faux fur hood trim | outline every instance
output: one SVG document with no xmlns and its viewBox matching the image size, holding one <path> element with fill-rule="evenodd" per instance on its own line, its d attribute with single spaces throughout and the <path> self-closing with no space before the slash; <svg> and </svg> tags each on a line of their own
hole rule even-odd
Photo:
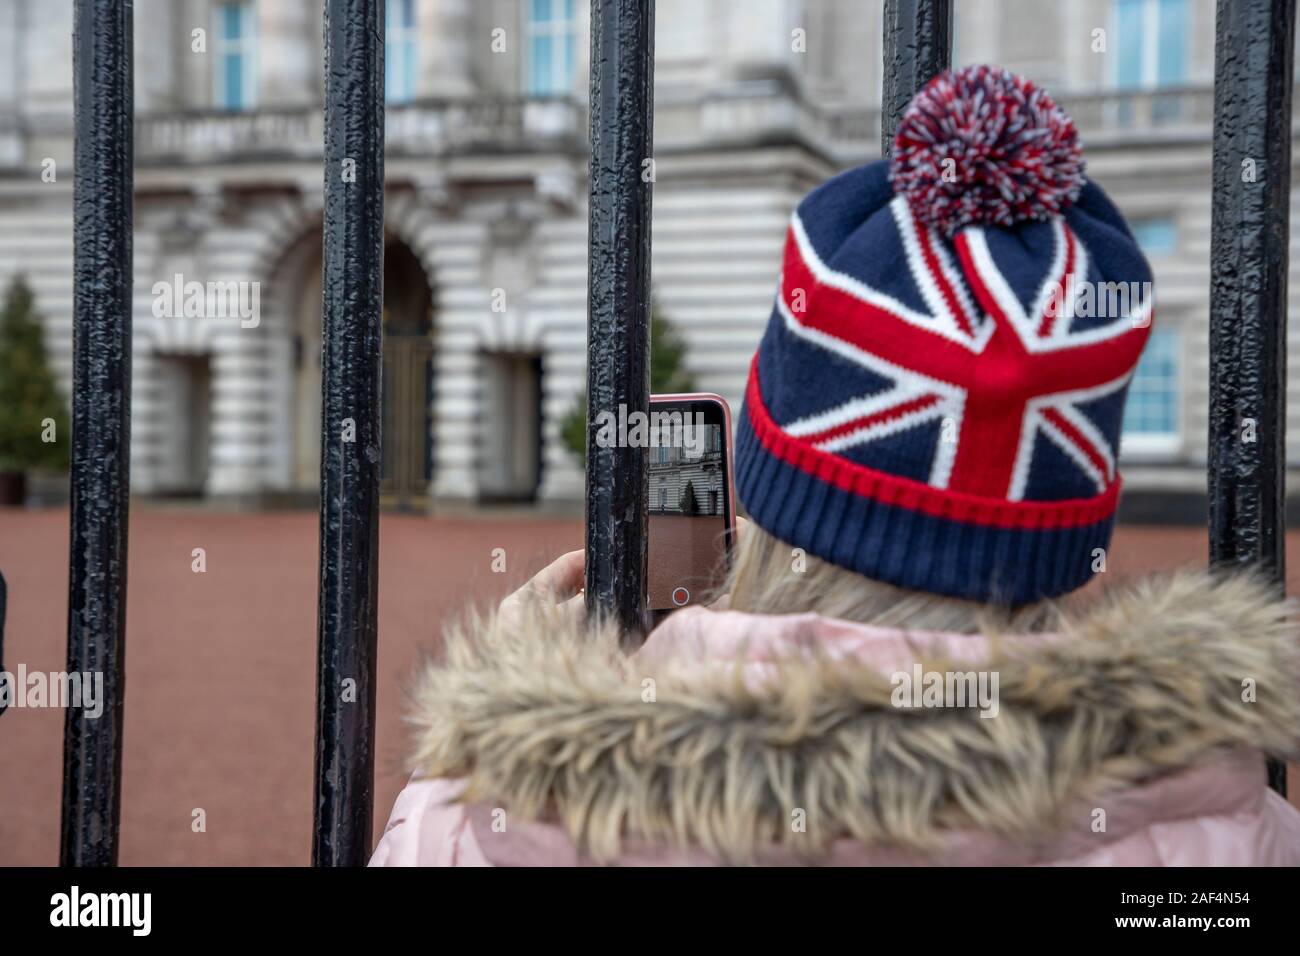
<svg viewBox="0 0 1300 956">
<path fill-rule="evenodd" d="M 1292 607 L 1251 579 L 1187 573 L 1118 591 L 1086 612 L 1064 619 L 1060 637 L 1046 641 L 993 640 L 982 669 L 999 674 L 999 716 L 983 719 L 975 708 L 896 709 L 893 682 L 869 663 L 791 651 L 760 684 L 741 675 L 742 667 L 648 665 L 619 650 L 615 634 L 585 632 L 555 615 L 538 610 L 525 626 L 504 626 L 496 619 L 473 620 L 446 636 L 444 660 L 425 667 L 415 688 L 416 770 L 423 776 L 465 778 L 464 801 L 489 800 L 524 819 L 550 819 L 562 825 L 581 852 L 601 862 L 616 859 L 624 837 L 701 849 L 727 862 L 745 862 L 774 845 L 801 856 L 822 853 L 836 838 L 927 851 L 954 829 L 985 830 L 1019 842 L 1050 834 L 1070 806 L 1250 747 L 1285 758 L 1300 753 L 1300 656 Z M 924 671 L 972 671 L 972 665 L 917 652 Z M 806 813 L 806 830 L 793 839 L 792 813 Z M 645 679 L 654 678 L 654 702 L 644 700 Z"/>
</svg>

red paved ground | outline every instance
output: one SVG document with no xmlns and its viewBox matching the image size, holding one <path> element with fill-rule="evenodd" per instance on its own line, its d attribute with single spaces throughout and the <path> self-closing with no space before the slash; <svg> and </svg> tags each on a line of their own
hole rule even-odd
<svg viewBox="0 0 1300 956">
<path fill-rule="evenodd" d="M 680 603 L 693 603 L 704 597 L 722 582 L 725 520 L 724 516 L 691 516 L 675 514 L 657 514 L 652 512 L 649 516 L 651 546 L 648 557 L 648 592 L 651 609 L 673 608 L 672 594 L 677 587 L 685 587 L 691 595 L 690 601 Z"/>
<path fill-rule="evenodd" d="M 131 514 L 122 864 L 306 864 L 309 858 L 312 788 L 317 525 L 314 513 L 238 515 L 136 506 Z M 556 553 L 581 545 L 581 522 L 513 517 L 461 519 L 387 515 L 382 520 L 376 833 L 405 779 L 402 688 L 422 648 L 432 647 L 439 622 L 468 600 L 494 601 Z M 65 512 L 0 510 L 0 566 L 11 584 L 4 663 L 46 672 L 65 667 L 68 520 Z M 0 864 L 51 864 L 57 860 L 63 712 L 14 708 L 0 719 Z M 1120 529 L 1107 576 L 1113 580 L 1144 569 L 1205 561 L 1204 534 L 1200 529 Z M 1300 583 L 1300 535 L 1290 537 L 1293 594 Z M 491 574 L 491 551 L 506 548 L 509 574 Z M 206 548 L 208 573 L 191 572 L 191 550 Z M 207 812 L 207 833 L 191 832 L 192 810 L 201 807 Z"/>
<path fill-rule="evenodd" d="M 125 736 L 121 863 L 126 864 L 307 864 L 310 851 L 313 759 L 317 518 L 312 512 L 244 515 L 136 508 L 131 517 Z M 403 782 L 402 682 L 435 634 L 440 620 L 467 599 L 498 599 L 556 553 L 581 546 L 581 523 L 567 520 L 432 520 L 387 514 L 382 518 L 376 824 L 378 833 Z M 0 565 L 10 585 L 4 664 L 49 672 L 66 667 L 67 512 L 26 512 L 0 509 Z M 12 709 L 0 718 L 0 864 L 51 864 L 57 860 L 63 711 Z M 508 574 L 491 573 L 492 548 L 506 548 Z M 207 573 L 191 572 L 191 550 L 206 548 Z M 207 833 L 191 833 L 192 810 L 206 809 Z"/>
</svg>

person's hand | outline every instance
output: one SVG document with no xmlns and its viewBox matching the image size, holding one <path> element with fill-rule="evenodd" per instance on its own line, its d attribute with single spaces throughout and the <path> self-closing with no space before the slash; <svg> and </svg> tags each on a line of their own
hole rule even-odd
<svg viewBox="0 0 1300 956">
<path fill-rule="evenodd" d="M 561 614 L 578 624 L 585 617 L 585 596 L 583 592 L 585 568 L 585 550 L 579 549 L 562 555 L 540 571 L 529 582 L 502 600 L 498 610 L 499 619 L 508 624 L 523 624 L 537 606 L 558 608 Z"/>
<path fill-rule="evenodd" d="M 585 550 L 579 549 L 562 555 L 540 571 L 523 586 L 506 597 L 499 606 L 498 615 L 501 620 L 517 625 L 526 621 L 530 610 L 539 604 L 560 609 L 561 614 L 578 623 L 585 619 Z M 738 546 L 739 538 L 750 522 L 738 515 L 731 547 Z M 724 611 L 729 606 L 729 595 L 723 595 L 711 606 Z"/>
</svg>

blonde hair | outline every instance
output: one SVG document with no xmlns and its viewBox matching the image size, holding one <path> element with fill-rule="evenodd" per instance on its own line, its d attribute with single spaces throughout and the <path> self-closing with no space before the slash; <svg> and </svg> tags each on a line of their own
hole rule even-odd
<svg viewBox="0 0 1300 956">
<path fill-rule="evenodd" d="M 771 615 L 815 612 L 823 616 L 884 627 L 963 633 L 992 632 L 1025 633 L 1051 630 L 1059 621 L 1059 608 L 1054 602 L 1044 601 L 1013 608 L 914 591 L 879 582 L 810 555 L 798 555 L 795 549 L 750 522 L 739 537 L 726 587 L 732 610 Z"/>
</svg>

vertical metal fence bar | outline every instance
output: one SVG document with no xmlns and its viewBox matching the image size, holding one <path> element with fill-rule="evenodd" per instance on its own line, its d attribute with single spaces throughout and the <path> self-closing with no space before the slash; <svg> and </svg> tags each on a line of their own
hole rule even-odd
<svg viewBox="0 0 1300 956">
<path fill-rule="evenodd" d="M 648 411 L 651 222 L 654 23 L 654 0 L 591 0 L 590 183 L 588 273 L 588 417 L 586 485 L 586 602 L 589 613 L 600 614 L 630 633 L 641 629 L 646 595 L 648 458 L 646 448 L 599 447 L 596 437 L 601 415 Z"/>
<path fill-rule="evenodd" d="M 882 157 L 892 156 L 893 139 L 900 120 L 915 93 L 931 79 L 950 65 L 952 46 L 953 0 L 885 0 L 883 20 L 883 49 L 884 53 L 881 127 Z"/>
<path fill-rule="evenodd" d="M 364 866 L 370 854 L 373 805 L 375 670 L 377 642 L 378 530 L 381 453 L 381 338 L 384 214 L 384 0 L 327 0 L 325 11 L 325 103 L 320 562 L 313 865 L 320 866 Z"/>
<path fill-rule="evenodd" d="M 1282 591 L 1285 587 L 1285 535 L 1284 530 L 1287 289 L 1295 0 L 1220 0 L 1217 4 L 1211 257 L 1210 396 L 1208 473 L 1210 557 L 1214 565 L 1258 564 Z M 1270 785 L 1285 794 L 1285 766 L 1275 762 L 1269 766 Z"/>
<path fill-rule="evenodd" d="M 106 706 L 97 719 L 89 719 L 83 709 L 69 706 L 65 719 L 60 862 L 66 866 L 111 866 L 117 864 L 122 751 L 130 441 L 133 184 L 133 13 L 131 0 L 75 0 L 73 33 L 75 138 L 74 189 L 73 379 L 70 484 L 71 511 L 67 667 L 70 674 L 102 673 Z"/>
</svg>

